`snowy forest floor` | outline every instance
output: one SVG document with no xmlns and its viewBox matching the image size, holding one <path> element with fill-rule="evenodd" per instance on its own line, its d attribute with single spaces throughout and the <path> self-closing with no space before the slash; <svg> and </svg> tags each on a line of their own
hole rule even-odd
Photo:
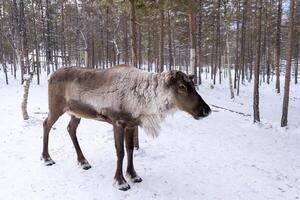
<svg viewBox="0 0 300 200">
<path fill-rule="evenodd" d="M 41 85 L 36 85 L 35 79 L 29 93 L 28 111 L 31 119 L 23 122 L 20 107 L 23 88 L 18 81 L 10 80 L 10 85 L 6 86 L 1 71 L 0 86 L 0 95 L 1 99 L 0 110 L 0 162 L 0 199 L 10 200 L 43 199 L 88 199 L 138 199 L 184 199 L 231 200 L 240 199 L 255 200 L 268 199 L 277 200 L 300 199 L 300 85 L 291 84 L 291 90 L 289 111 L 288 128 L 281 128 L 280 124 L 282 104 L 282 94 L 276 94 L 273 82 L 269 85 L 263 84 L 260 91 L 261 124 L 252 124 L 253 116 L 248 117 L 219 108 L 212 107 L 214 112 L 207 118 L 197 121 L 185 113 L 179 112 L 163 121 L 161 135 L 155 139 L 146 136 L 141 129 L 140 134 L 140 143 L 141 149 L 135 153 L 135 167 L 139 175 L 143 178 L 143 182 L 136 184 L 130 183 L 131 189 L 126 192 L 119 191 L 113 187 L 113 180 L 116 164 L 112 127 L 108 124 L 89 120 L 82 120 L 78 130 L 78 137 L 83 151 L 92 166 L 90 170 L 84 171 L 77 166 L 75 151 L 66 129 L 70 117 L 66 114 L 56 123 L 51 131 L 49 148 L 51 157 L 57 162 L 54 166 L 46 167 L 39 160 L 42 148 L 42 123 L 46 116 L 47 108 L 47 81 L 42 81 Z M 228 84 L 216 85 L 212 90 L 209 84 L 210 80 L 204 80 L 204 84 L 199 87 L 199 92 L 207 103 L 216 105 L 252 115 L 252 84 L 247 83 L 241 87 L 240 96 L 230 101 Z"/>
</svg>

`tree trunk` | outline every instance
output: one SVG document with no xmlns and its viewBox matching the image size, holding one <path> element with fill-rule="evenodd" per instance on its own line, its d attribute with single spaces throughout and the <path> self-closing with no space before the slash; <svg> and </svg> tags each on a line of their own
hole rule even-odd
<svg viewBox="0 0 300 200">
<path fill-rule="evenodd" d="M 171 27 L 170 11 L 168 11 L 168 43 L 169 59 L 169 69 L 170 71 L 173 67 L 173 63 L 174 65 L 173 61 L 172 46 L 172 39 L 171 34 L 172 36 L 171 32 L 172 28 Z"/>
<path fill-rule="evenodd" d="M 295 66 L 295 84 L 299 83 L 298 82 L 298 73 L 299 57 L 299 51 L 300 53 L 299 48 L 299 41 L 300 39 L 299 34 L 300 34 L 298 30 L 296 33 L 296 34 L 298 33 L 297 37 L 296 38 L 297 43 L 296 46 L 296 54 L 295 61 L 296 59 Z"/>
<path fill-rule="evenodd" d="M 5 75 L 5 79 L 7 86 L 9 84 L 8 81 L 7 66 L 6 61 L 6 57 L 4 53 L 3 53 L 2 57 L 3 55 L 3 60 L 2 67 Z M 0 55 L 1 57 L 1 53 Z"/>
<path fill-rule="evenodd" d="M 8 77 L 7 72 L 6 57 L 3 45 L 2 43 L 4 40 L 1 33 L 2 31 L 3 24 L 1 23 L 0 24 L 0 65 L 2 62 L 3 73 L 4 71 L 6 83 L 8 86 Z M 2 13 L 3 5 L 0 4 L 0 20 L 2 17 Z M 1 22 L 3 21 L 0 21 L 0 23 Z"/>
<path fill-rule="evenodd" d="M 229 37 L 229 32 L 230 28 L 229 21 L 227 14 L 227 12 L 226 3 L 224 7 L 225 28 L 226 32 L 225 31 L 226 37 L 226 54 L 227 64 L 229 80 L 230 96 L 231 99 L 234 99 L 234 92 L 232 80 L 231 66 L 230 61 L 230 54 Z"/>
<path fill-rule="evenodd" d="M 196 3 L 193 1 L 190 6 L 189 15 L 189 28 L 190 46 L 190 73 L 195 76 L 194 80 L 196 85 L 197 83 L 197 74 L 196 51 L 196 17 L 194 9 L 194 7 Z"/>
<path fill-rule="evenodd" d="M 61 50 L 60 48 L 61 54 L 61 58 L 62 66 L 65 66 L 66 64 L 66 47 L 65 38 L 64 36 L 65 32 L 64 27 L 65 29 L 64 20 L 64 4 L 62 1 L 61 6 L 61 36 L 60 34 L 61 40 Z"/>
<path fill-rule="evenodd" d="M 158 71 L 159 73 L 163 72 L 164 68 L 164 6 L 162 2 L 162 0 L 160 0 L 159 3 L 161 4 L 159 8 L 160 28 L 159 46 L 159 62 Z"/>
<path fill-rule="evenodd" d="M 35 62 L 33 66 L 35 66 L 34 72 L 35 71 L 37 75 L 37 83 L 39 86 L 40 82 L 40 62 L 39 47 L 37 37 L 37 32 L 35 20 L 35 11 L 34 7 L 35 9 L 34 1 L 32 0 L 32 16 L 34 37 L 34 45 L 36 53 L 35 54 L 35 58 L 36 56 Z"/>
<path fill-rule="evenodd" d="M 141 69 L 142 65 L 142 33 L 141 29 L 142 31 L 141 26 L 142 26 L 141 23 L 141 18 L 140 20 L 139 18 L 140 22 L 138 26 L 138 68 Z"/>
<path fill-rule="evenodd" d="M 75 18 L 76 22 L 75 25 L 76 23 L 76 40 L 75 44 L 76 52 L 76 66 L 81 66 L 80 51 L 79 44 L 80 46 L 80 38 L 79 23 L 79 12 L 77 0 L 74 0 L 76 10 L 76 14 Z"/>
<path fill-rule="evenodd" d="M 124 49 L 125 47 L 124 52 L 125 50 L 124 55 L 124 60 L 125 64 L 128 64 L 129 62 L 129 49 L 128 34 L 127 18 L 127 15 L 124 11 L 123 16 L 123 22 L 124 38 Z"/>
<path fill-rule="evenodd" d="M 229 44 L 229 40 L 230 39 L 226 38 L 226 53 L 227 63 L 229 80 L 230 95 L 231 99 L 234 99 L 234 93 L 232 81 L 231 67 L 230 60 L 230 53 Z"/>
<path fill-rule="evenodd" d="M 137 38 L 136 21 L 135 4 L 135 0 L 130 0 L 130 12 L 131 30 L 131 47 L 132 65 L 135 67 L 137 67 Z"/>
<path fill-rule="evenodd" d="M 50 6 L 49 0 L 46 0 L 46 12 L 45 10 L 46 14 L 46 59 L 47 71 L 47 75 L 51 74 L 50 73 L 50 64 L 52 61 L 51 49 L 50 42 L 50 28 L 51 30 L 50 23 L 51 22 L 50 15 L 50 10 L 49 6 Z"/>
<path fill-rule="evenodd" d="M 281 127 L 283 127 L 287 126 L 288 116 L 289 93 L 290 89 L 290 81 L 291 71 L 292 53 L 293 39 L 294 25 L 295 5 L 295 0 L 290 0 L 289 17 L 288 33 L 288 37 L 287 56 L 287 62 L 285 78 L 284 94 L 283 103 L 282 114 L 281 123 Z"/>
<path fill-rule="evenodd" d="M 235 66 L 234 83 L 234 88 L 236 89 L 238 85 L 238 76 L 240 65 L 239 60 L 240 62 L 240 53 L 239 46 L 240 30 L 240 21 L 239 17 L 240 13 L 240 8 L 239 1 L 238 1 L 236 17 L 237 22 L 236 25 L 237 23 L 236 36 L 236 57 Z M 239 91 L 237 88 L 237 96 Z"/>
<path fill-rule="evenodd" d="M 27 106 L 29 90 L 31 81 L 32 81 L 33 75 L 32 73 L 28 75 L 29 76 L 24 77 L 23 90 L 24 88 L 23 99 L 21 105 L 22 112 L 23 118 L 24 120 L 28 120 L 29 118 L 29 116 L 27 110 Z"/>
<path fill-rule="evenodd" d="M 110 7 L 106 6 L 106 14 L 105 21 L 106 37 L 106 68 L 109 68 L 109 58 L 110 60 L 109 55 L 109 8 Z"/>
<path fill-rule="evenodd" d="M 280 93 L 280 57 L 281 39 L 281 26 L 282 8 L 282 0 L 278 0 L 278 7 L 277 22 L 276 39 L 276 60 L 275 64 L 276 70 L 276 85 L 277 93 Z"/>
<path fill-rule="evenodd" d="M 222 38 L 221 34 L 220 29 L 221 31 L 221 0 L 218 0 L 218 13 L 217 18 L 218 16 L 217 23 L 217 52 L 218 63 L 219 79 L 219 84 L 221 84 L 222 76 L 221 77 L 222 72 L 221 67 L 221 36 Z"/>
<path fill-rule="evenodd" d="M 137 67 L 137 38 L 136 21 L 135 4 L 135 0 L 130 0 L 130 12 L 131 30 L 131 49 L 132 63 L 134 67 Z M 134 146 L 136 149 L 140 149 L 139 148 L 138 131 L 138 127 L 136 127 L 134 134 Z"/>
<path fill-rule="evenodd" d="M 259 79 L 260 67 L 261 49 L 261 28 L 262 10 L 262 0 L 258 0 L 259 2 L 258 9 L 258 13 L 256 19 L 257 32 L 256 33 L 256 45 L 257 43 L 256 52 L 256 59 L 254 77 L 254 88 L 253 101 L 254 119 L 254 123 L 256 122 L 260 122 L 259 102 Z"/>
<path fill-rule="evenodd" d="M 245 44 L 246 46 L 245 42 L 246 34 L 247 18 L 248 4 L 248 0 L 244 0 L 243 4 L 242 19 L 242 25 L 241 42 L 241 51 L 240 60 L 241 58 L 240 65 L 241 63 L 240 69 L 241 69 L 239 73 L 239 81 L 242 81 L 243 84 L 245 80 Z M 240 88 L 239 86 L 238 89 Z M 241 76 L 243 77 L 240 77 Z"/>
<path fill-rule="evenodd" d="M 147 57 L 148 67 L 148 71 L 149 73 L 152 69 L 152 64 L 151 51 L 150 53 L 151 49 L 151 38 L 150 23 L 150 19 L 148 19 L 147 22 Z"/>
<path fill-rule="evenodd" d="M 198 57 L 198 68 L 199 66 L 198 73 L 198 84 L 202 84 L 201 74 L 202 66 L 202 9 L 203 5 L 202 4 L 202 0 L 199 0 L 199 9 L 198 26 L 198 53 L 197 51 Z"/>
</svg>

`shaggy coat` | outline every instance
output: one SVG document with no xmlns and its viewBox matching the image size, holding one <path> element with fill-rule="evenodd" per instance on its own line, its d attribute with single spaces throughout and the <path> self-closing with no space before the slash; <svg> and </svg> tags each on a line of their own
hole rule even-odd
<svg viewBox="0 0 300 200">
<path fill-rule="evenodd" d="M 49 113 L 43 124 L 43 146 L 42 159 L 46 165 L 51 165 L 55 164 L 49 154 L 48 145 L 50 129 L 53 125 L 63 113 L 67 112 L 72 116 L 67 129 L 74 145 L 77 155 L 78 163 L 86 170 L 92 167 L 82 153 L 76 134 L 76 131 L 81 118 L 95 119 L 107 122 L 113 124 L 114 139 L 117 156 L 117 166 L 115 176 L 116 184 L 119 189 L 124 191 L 130 189 L 130 185 L 125 180 L 122 169 L 124 154 L 124 141 L 125 143 L 127 158 L 127 166 L 126 175 L 134 182 L 141 182 L 142 180 L 137 174 L 134 168 L 133 161 L 134 139 L 134 132 L 139 125 L 144 129 L 146 133 L 154 137 L 158 135 L 160 127 L 159 124 L 169 113 L 178 109 L 185 111 L 197 119 L 208 116 L 211 111 L 209 106 L 205 103 L 195 89 L 192 78 L 181 72 L 177 71 L 171 71 L 158 74 L 145 72 L 136 68 L 122 65 L 104 70 L 87 69 L 72 67 L 59 69 L 50 76 L 48 89 L 49 103 Z"/>
<path fill-rule="evenodd" d="M 89 105 L 94 109 L 101 113 L 101 109 L 104 108 L 109 107 L 117 111 L 119 110 L 127 113 L 131 113 L 132 117 L 140 121 L 140 126 L 144 129 L 146 133 L 152 136 L 158 136 L 160 128 L 159 124 L 166 116 L 166 115 L 175 110 L 175 106 L 171 102 L 172 94 L 165 85 L 165 80 L 170 72 L 164 72 L 160 74 L 145 72 L 133 67 L 118 66 L 105 70 L 97 71 L 97 70 L 77 68 L 77 67 L 62 68 L 53 73 L 49 80 L 49 84 L 56 85 L 59 89 L 64 91 L 65 102 L 70 102 L 77 101 Z M 80 113 L 76 113 L 66 110 L 71 114 L 75 115 L 76 117 L 81 118 Z"/>
</svg>

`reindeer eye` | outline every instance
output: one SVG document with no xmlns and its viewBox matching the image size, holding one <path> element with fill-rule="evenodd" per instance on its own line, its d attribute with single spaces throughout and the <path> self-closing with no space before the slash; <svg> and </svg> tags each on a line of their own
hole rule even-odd
<svg viewBox="0 0 300 200">
<path fill-rule="evenodd" d="M 181 84 L 178 86 L 180 90 L 185 90 L 186 88 L 186 86 L 182 84 Z"/>
</svg>

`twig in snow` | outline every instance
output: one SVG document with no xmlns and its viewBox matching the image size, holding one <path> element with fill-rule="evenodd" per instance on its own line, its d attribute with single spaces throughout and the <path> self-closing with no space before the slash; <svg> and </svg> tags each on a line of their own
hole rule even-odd
<svg viewBox="0 0 300 200">
<path fill-rule="evenodd" d="M 248 117 L 252 115 L 245 113 L 233 110 L 219 106 L 211 104 L 211 106 L 217 108 L 225 110 L 231 112 L 245 116 L 247 116 Z"/>
<path fill-rule="evenodd" d="M 48 114 L 48 112 L 35 112 L 32 114 Z"/>
</svg>

